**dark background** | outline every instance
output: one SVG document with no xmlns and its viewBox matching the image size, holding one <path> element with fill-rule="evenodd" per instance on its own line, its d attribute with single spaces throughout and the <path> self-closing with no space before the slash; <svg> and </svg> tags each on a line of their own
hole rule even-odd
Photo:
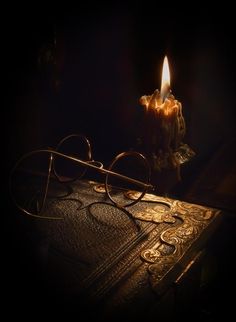
<svg viewBox="0 0 236 322">
<path fill-rule="evenodd" d="M 126 4 L 115 4 L 89 3 L 73 8 L 66 4 L 52 8 L 36 5 L 32 8 L 22 6 L 8 9 L 4 12 L 8 18 L 4 25 L 2 66 L 6 74 L 4 92 L 6 96 L 3 121 L 4 139 L 7 143 L 6 152 L 6 163 L 4 173 L 7 177 L 16 160 L 24 153 L 39 147 L 55 146 L 62 137 L 72 133 L 85 133 L 91 141 L 95 159 L 107 162 L 117 153 L 133 147 L 139 134 L 141 109 L 137 100 L 144 94 L 151 94 L 156 88 L 160 88 L 162 63 L 164 55 L 168 56 L 171 74 L 171 88 L 176 98 L 182 102 L 187 131 L 185 140 L 197 154 L 194 161 L 190 162 L 178 190 L 173 191 L 175 196 L 184 197 L 193 183 L 221 146 L 232 143 L 235 136 L 235 56 L 234 18 L 232 8 L 212 7 L 206 8 L 203 4 L 195 3 L 185 7 L 160 6 L 158 2 L 151 4 L 138 2 L 133 6 Z M 11 200 L 7 198 L 7 206 L 4 212 L 6 221 L 4 239 L 6 245 L 4 254 L 6 289 L 6 299 L 8 304 L 15 304 L 21 297 L 23 289 L 34 295 L 40 287 L 40 281 L 35 274 L 33 246 L 29 245 L 25 232 L 29 230 L 30 224 L 18 218 L 19 214 L 12 204 Z M 232 157 L 235 161 L 235 147 L 231 144 Z M 216 175 L 220 175 L 221 164 L 217 165 Z"/>
<path fill-rule="evenodd" d="M 134 7 L 122 4 L 89 4 L 74 8 L 63 7 L 49 8 L 20 8 L 13 11 L 6 27 L 6 39 L 4 50 L 7 59 L 3 61 L 3 67 L 7 69 L 7 116 L 5 130 L 13 160 L 26 151 L 43 146 L 54 146 L 65 135 L 82 132 L 92 140 L 94 153 L 104 159 L 113 157 L 115 153 L 133 145 L 133 141 L 139 133 L 137 118 L 140 112 L 138 100 L 143 94 L 151 94 L 156 88 L 160 88 L 162 63 L 164 55 L 168 55 L 171 72 L 171 86 L 173 93 L 182 104 L 187 128 L 185 141 L 189 142 L 200 158 L 211 153 L 220 142 L 229 140 L 234 134 L 235 109 L 234 102 L 235 68 L 235 46 L 233 30 L 233 19 L 229 8 L 203 8 L 200 4 L 184 12 L 182 8 L 159 7 L 158 3 L 149 6 L 138 2 Z"/>
</svg>

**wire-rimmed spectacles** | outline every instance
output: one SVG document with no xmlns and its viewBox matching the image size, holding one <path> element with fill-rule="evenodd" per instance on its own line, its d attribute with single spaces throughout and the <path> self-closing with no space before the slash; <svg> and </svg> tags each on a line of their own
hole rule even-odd
<svg viewBox="0 0 236 322">
<path fill-rule="evenodd" d="M 61 219 L 60 217 L 48 216 L 44 216 L 43 212 L 45 208 L 46 202 L 49 197 L 57 195 L 57 193 L 52 193 L 53 187 L 53 183 L 56 182 L 65 186 L 74 181 L 82 179 L 88 169 L 94 170 L 100 174 L 105 175 L 104 189 L 107 196 L 113 205 L 124 209 L 137 203 L 141 200 L 147 191 L 153 187 L 150 183 L 150 166 L 145 156 L 138 152 L 134 151 L 122 152 L 116 156 L 106 169 L 101 162 L 92 159 L 92 152 L 90 142 L 84 135 L 78 134 L 71 134 L 62 139 L 58 144 L 55 149 L 50 148 L 34 150 L 22 156 L 17 162 L 11 171 L 10 180 L 10 190 L 14 201 L 18 208 L 26 214 L 35 217 L 51 219 Z M 124 192 L 133 191 L 138 191 L 137 198 L 131 200 L 127 198 Z"/>
</svg>

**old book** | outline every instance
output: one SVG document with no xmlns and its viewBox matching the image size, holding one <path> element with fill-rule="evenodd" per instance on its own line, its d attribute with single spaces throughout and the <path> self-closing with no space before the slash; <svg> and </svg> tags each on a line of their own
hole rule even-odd
<svg viewBox="0 0 236 322">
<path fill-rule="evenodd" d="M 142 316 L 148 317 L 157 314 L 161 315 L 164 306 L 168 305 L 164 314 L 173 314 L 175 305 L 173 285 L 179 281 L 200 255 L 215 230 L 219 225 L 221 218 L 221 212 L 216 209 L 158 196 L 153 194 L 146 194 L 142 201 L 126 209 L 119 208 L 110 202 L 101 186 L 97 182 L 87 181 L 79 181 L 69 185 L 65 194 L 60 191 L 58 199 L 55 192 L 54 197 L 48 199 L 43 216 L 58 217 L 58 220 L 37 220 L 37 227 L 45 250 L 41 260 L 44 265 L 49 288 L 64 297 L 69 299 L 70 309 L 79 312 L 84 311 L 87 316 L 98 317 L 110 321 L 119 317 L 128 320 L 136 320 Z M 131 192 L 125 194 L 121 193 L 118 198 L 134 198 L 136 192 Z"/>
</svg>

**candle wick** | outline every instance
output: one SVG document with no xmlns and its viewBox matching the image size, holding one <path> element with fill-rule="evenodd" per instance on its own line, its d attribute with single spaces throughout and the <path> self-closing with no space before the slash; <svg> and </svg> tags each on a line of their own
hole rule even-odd
<svg viewBox="0 0 236 322">
<path fill-rule="evenodd" d="M 160 98 L 161 96 L 161 102 L 164 103 L 165 99 L 169 96 L 170 92 L 170 89 L 168 85 L 166 83 L 161 89 Z"/>
</svg>

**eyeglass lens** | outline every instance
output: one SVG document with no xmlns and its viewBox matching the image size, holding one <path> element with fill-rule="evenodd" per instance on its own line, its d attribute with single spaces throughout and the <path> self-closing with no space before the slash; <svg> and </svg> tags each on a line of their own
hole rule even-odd
<svg viewBox="0 0 236 322">
<path fill-rule="evenodd" d="M 90 144 L 86 137 L 82 135 L 73 134 L 68 136 L 61 140 L 57 146 L 56 151 L 64 154 L 70 156 L 77 158 L 84 161 L 91 161 L 91 149 Z M 80 178 L 84 175 L 86 171 L 86 167 L 77 163 L 77 162 L 55 155 L 54 157 L 53 166 L 54 173 L 60 182 L 70 182 Z"/>
</svg>

